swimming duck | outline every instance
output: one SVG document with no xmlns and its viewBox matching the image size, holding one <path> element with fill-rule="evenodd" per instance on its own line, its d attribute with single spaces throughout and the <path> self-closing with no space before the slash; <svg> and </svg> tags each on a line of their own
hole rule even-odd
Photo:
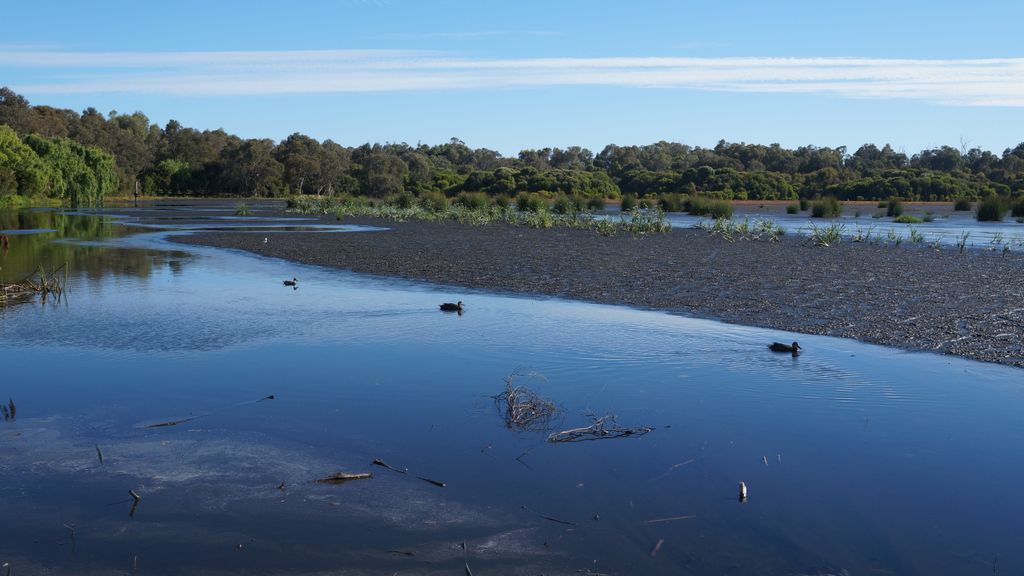
<svg viewBox="0 0 1024 576">
<path fill-rule="evenodd" d="M 774 352 L 785 352 L 792 353 L 794 356 L 798 354 L 798 351 L 802 349 L 798 343 L 794 341 L 791 345 L 775 342 L 769 345 L 769 349 Z"/>
<path fill-rule="evenodd" d="M 294 278 L 290 280 L 284 280 L 283 283 L 286 286 L 297 286 L 297 280 L 298 279 Z"/>
<path fill-rule="evenodd" d="M 461 312 L 465 309 L 461 300 L 456 303 L 442 303 L 440 306 L 440 310 L 445 311 L 450 311 Z"/>
</svg>

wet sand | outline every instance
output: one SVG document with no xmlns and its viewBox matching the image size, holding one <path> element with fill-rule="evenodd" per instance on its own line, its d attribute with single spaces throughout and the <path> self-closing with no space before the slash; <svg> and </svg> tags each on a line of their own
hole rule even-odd
<svg viewBox="0 0 1024 576">
<path fill-rule="evenodd" d="M 369 274 L 398 277 L 453 286 L 635 306 L 793 332 L 837 336 L 908 349 L 931 351 L 1024 367 L 1024 254 L 970 250 L 964 255 L 953 249 L 932 250 L 922 245 L 881 246 L 847 242 L 827 248 L 812 246 L 805 237 L 789 236 L 776 243 L 756 241 L 731 242 L 694 229 L 678 229 L 660 235 L 603 237 L 593 232 L 563 229 L 538 230 L 504 225 L 472 226 L 451 222 L 397 222 L 373 219 L 347 219 L 340 223 L 384 226 L 388 231 L 357 233 L 308 233 L 266 234 L 211 232 L 173 238 L 179 242 L 245 250 L 262 255 Z M 455 290 L 450 298 L 470 301 Z M 323 222 L 337 223 L 331 216 Z"/>
</svg>

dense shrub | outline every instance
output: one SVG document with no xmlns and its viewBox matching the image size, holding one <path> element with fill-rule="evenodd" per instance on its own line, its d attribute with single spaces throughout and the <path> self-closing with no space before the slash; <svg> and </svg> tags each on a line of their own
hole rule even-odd
<svg viewBox="0 0 1024 576">
<path fill-rule="evenodd" d="M 797 214 L 800 210 L 800 203 L 793 203 L 786 206 L 786 214 Z"/>
<path fill-rule="evenodd" d="M 490 199 L 485 193 L 479 192 L 461 192 L 456 196 L 454 203 L 469 209 L 480 210 L 486 208 L 490 205 Z"/>
<path fill-rule="evenodd" d="M 546 200 L 538 194 L 533 193 L 523 192 L 516 197 L 516 205 L 518 210 L 522 212 L 538 212 L 543 210 L 547 205 Z"/>
<path fill-rule="evenodd" d="M 804 198 L 800 198 L 799 201 L 799 207 L 800 211 L 807 211 L 809 208 L 809 203 L 808 199 Z"/>
<path fill-rule="evenodd" d="M 841 206 L 836 197 L 828 196 L 820 200 L 813 202 L 811 210 L 811 216 L 815 218 L 835 218 L 841 216 Z"/>
<path fill-rule="evenodd" d="M 446 208 L 448 204 L 448 200 L 443 193 L 434 191 L 423 193 L 419 198 L 420 206 L 429 211 L 440 211 Z"/>
<path fill-rule="evenodd" d="M 976 215 L 977 221 L 1002 221 L 1005 215 L 1006 208 L 1001 198 L 997 196 L 988 196 L 978 204 Z"/>
<path fill-rule="evenodd" d="M 621 205 L 620 207 L 621 211 L 631 211 L 637 207 L 637 200 L 635 196 L 631 194 L 624 194 L 621 199 Z"/>
<path fill-rule="evenodd" d="M 605 200 L 601 197 L 592 197 L 587 202 L 587 208 L 590 210 L 605 210 Z"/>
<path fill-rule="evenodd" d="M 966 198 L 960 198 L 955 201 L 954 206 L 954 211 L 970 211 L 972 206 L 970 200 Z"/>
<path fill-rule="evenodd" d="M 659 205 L 664 212 L 682 212 L 686 210 L 687 201 L 687 197 L 681 194 L 675 193 L 670 193 L 668 194 L 663 194 L 659 196 Z"/>
<path fill-rule="evenodd" d="M 733 211 L 733 205 L 728 201 L 697 196 L 687 200 L 686 205 L 686 211 L 692 215 L 705 216 L 710 216 L 716 218 L 731 218 Z"/>
<path fill-rule="evenodd" d="M 891 198 L 887 204 L 887 216 L 892 217 L 900 217 L 903 213 L 904 209 L 902 201 L 898 198 Z"/>
</svg>

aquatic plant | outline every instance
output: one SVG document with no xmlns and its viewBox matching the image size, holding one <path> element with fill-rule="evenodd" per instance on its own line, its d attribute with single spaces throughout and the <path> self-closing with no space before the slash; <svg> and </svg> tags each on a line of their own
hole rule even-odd
<svg viewBox="0 0 1024 576">
<path fill-rule="evenodd" d="M 756 218 L 752 220 L 745 218 L 741 221 L 733 221 L 723 218 L 718 218 L 712 221 L 700 220 L 694 227 L 711 235 L 721 237 L 731 242 L 737 240 L 760 241 L 758 240 L 777 241 L 784 233 L 784 229 L 769 218 Z"/>
<path fill-rule="evenodd" d="M 958 198 L 954 203 L 954 211 L 971 211 L 971 201 L 966 198 Z"/>
<path fill-rule="evenodd" d="M 804 198 L 799 198 L 798 202 L 799 204 L 800 211 L 807 211 L 809 207 L 809 203 L 808 199 Z"/>
<path fill-rule="evenodd" d="M 910 226 L 909 231 L 908 240 L 912 243 L 922 243 L 925 239 L 923 234 L 919 230 L 913 226 Z"/>
<path fill-rule="evenodd" d="M 490 199 L 484 192 L 460 192 L 456 197 L 454 201 L 455 204 L 473 210 L 481 210 L 486 208 L 491 204 Z"/>
<path fill-rule="evenodd" d="M 249 216 L 251 213 L 249 206 L 244 202 L 241 202 L 235 205 L 235 216 Z"/>
<path fill-rule="evenodd" d="M 901 199 L 894 197 L 888 201 L 886 208 L 887 208 L 887 216 L 896 218 L 900 217 L 903 213 L 904 209 Z"/>
<path fill-rule="evenodd" d="M 997 196 L 993 195 L 987 197 L 979 203 L 976 214 L 977 221 L 1002 221 L 1006 212 L 1006 208 L 1001 198 Z"/>
<path fill-rule="evenodd" d="M 547 206 L 547 201 L 541 196 L 535 193 L 521 192 L 516 198 L 516 203 L 517 209 L 521 212 L 536 212 Z"/>
<path fill-rule="evenodd" d="M 961 254 L 963 254 L 965 250 L 967 243 L 968 239 L 970 236 L 970 232 L 965 230 L 961 232 L 957 240 L 957 246 Z"/>
<path fill-rule="evenodd" d="M 797 214 L 800 210 L 800 205 L 797 203 L 793 203 L 786 206 L 786 214 Z"/>
<path fill-rule="evenodd" d="M 589 210 L 605 210 L 605 200 L 601 197 L 594 197 L 589 199 L 588 198 L 586 205 Z"/>
<path fill-rule="evenodd" d="M 633 210 L 637 207 L 637 199 L 635 195 L 630 194 L 626 194 L 621 197 L 620 211 L 627 212 Z"/>
<path fill-rule="evenodd" d="M 841 224 L 833 224 L 826 226 L 818 226 L 814 224 L 810 224 L 809 229 L 810 232 L 809 236 L 812 243 L 818 246 L 827 247 L 840 242 L 842 238 L 842 234 L 845 229 L 845 225 Z"/>
<path fill-rule="evenodd" d="M 894 219 L 894 223 L 909 224 L 918 224 L 924 222 L 924 220 L 920 218 L 910 215 L 904 214 Z"/>
<path fill-rule="evenodd" d="M 706 198 L 697 196 L 687 200 L 685 208 L 688 213 L 698 216 L 709 216 L 717 219 L 726 218 L 731 218 L 733 214 L 733 207 L 730 201 L 724 200 Z"/>
<path fill-rule="evenodd" d="M 838 200 L 832 196 L 828 196 L 813 203 L 811 210 L 811 216 L 815 218 L 835 218 L 841 216 L 841 206 Z"/>
</svg>

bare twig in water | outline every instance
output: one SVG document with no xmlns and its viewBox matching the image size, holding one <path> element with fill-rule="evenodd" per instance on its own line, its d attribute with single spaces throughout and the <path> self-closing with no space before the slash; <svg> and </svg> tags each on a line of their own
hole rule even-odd
<svg viewBox="0 0 1024 576">
<path fill-rule="evenodd" d="M 470 568 L 468 564 L 468 549 L 465 541 L 461 542 L 461 546 L 464 552 L 464 560 L 465 572 L 466 576 L 473 576 Z"/>
<path fill-rule="evenodd" d="M 569 521 L 542 514 L 532 510 L 525 506 L 520 507 L 525 511 L 530 512 L 534 514 L 543 519 L 553 522 L 565 525 L 575 526 L 578 524 L 575 522 Z"/>
<path fill-rule="evenodd" d="M 401 474 L 407 474 L 409 469 L 401 469 L 393 467 L 389 465 L 380 459 L 375 458 L 372 463 L 372 464 L 380 466 Z"/>
<path fill-rule="evenodd" d="M 129 493 L 133 499 L 133 503 L 129 513 L 129 518 L 133 517 L 136 511 L 141 498 L 134 490 L 130 489 Z"/>
<path fill-rule="evenodd" d="M 548 441 L 553 443 L 566 442 L 576 442 L 636 436 L 641 436 L 650 432 L 654 429 L 648 426 L 632 427 L 623 427 L 618 425 L 614 415 L 606 415 L 597 419 L 589 426 L 571 429 L 553 433 L 548 437 Z"/>
<path fill-rule="evenodd" d="M 9 398 L 9 403 L 8 407 L 10 415 L 10 417 L 12 420 L 16 418 L 16 407 L 14 401 L 13 403 L 13 399 Z"/>
<path fill-rule="evenodd" d="M 651 551 L 650 554 L 651 557 L 655 557 L 660 550 L 661 548 L 664 543 L 664 539 L 659 539 Z"/>
<path fill-rule="evenodd" d="M 406 475 L 410 472 L 407 468 L 405 469 L 397 468 L 389 465 L 380 459 L 376 457 L 371 464 L 383 467 L 400 474 Z M 439 487 L 446 487 L 446 483 L 421 476 L 415 475 L 416 478 L 424 481 Z"/>
<path fill-rule="evenodd" d="M 504 392 L 493 397 L 497 405 L 503 414 L 504 422 L 507 428 L 514 430 L 544 431 L 550 429 L 552 421 L 557 417 L 557 409 L 555 405 L 524 386 L 515 386 L 515 379 L 524 375 L 516 370 L 505 379 L 506 387 Z M 526 377 L 543 379 L 542 375 L 531 371 Z"/>
<path fill-rule="evenodd" d="M 666 522 L 670 522 L 688 519 L 696 518 L 696 515 L 684 515 L 682 516 L 668 517 L 664 518 L 660 518 L 650 519 L 643 522 L 646 524 L 661 523 Z"/>
<path fill-rule="evenodd" d="M 103 455 L 98 445 L 99 444 L 95 445 L 95 449 L 98 456 L 99 462 L 102 466 L 104 460 Z"/>
<path fill-rule="evenodd" d="M 417 476 L 415 477 L 419 479 L 439 487 L 446 487 L 446 484 L 443 482 L 430 479 L 425 477 Z"/>
<path fill-rule="evenodd" d="M 415 553 L 412 551 L 406 551 L 394 549 L 388 550 L 389 553 L 400 555 L 403 555 L 411 557 L 415 556 Z"/>
<path fill-rule="evenodd" d="M 176 426 L 180 424 L 189 422 L 197 419 L 202 416 L 195 416 L 188 418 L 177 420 L 163 422 L 146 426 L 146 428 L 150 428 L 167 427 Z"/>
<path fill-rule="evenodd" d="M 335 484 L 340 484 L 352 480 L 367 479 L 372 478 L 372 473 L 356 473 L 352 474 L 340 472 L 335 473 L 319 479 L 315 481 L 316 483 Z"/>
</svg>

